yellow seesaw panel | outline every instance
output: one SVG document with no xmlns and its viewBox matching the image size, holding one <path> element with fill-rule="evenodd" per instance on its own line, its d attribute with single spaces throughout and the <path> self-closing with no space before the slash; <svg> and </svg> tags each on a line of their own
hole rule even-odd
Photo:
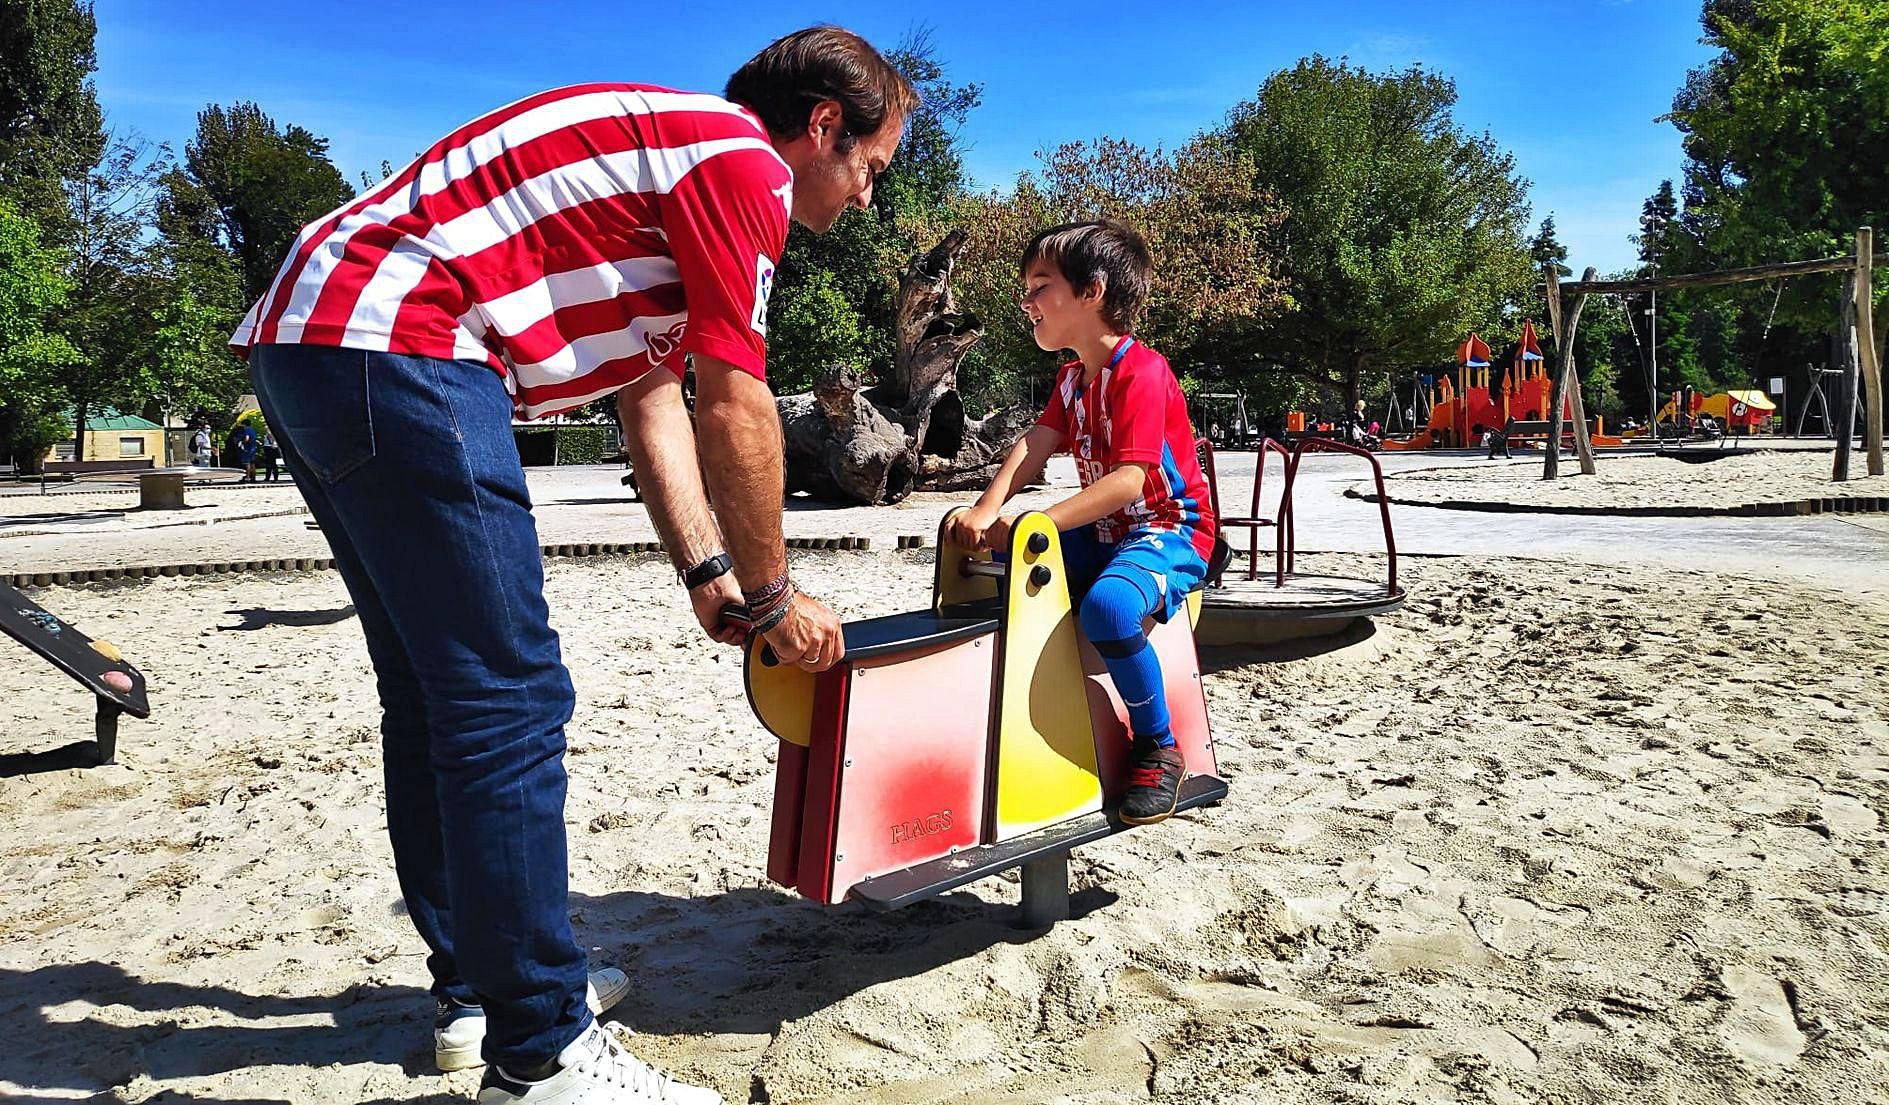
<svg viewBox="0 0 1889 1105">
<path fill-rule="evenodd" d="M 809 747 L 816 675 L 794 665 L 766 662 L 772 655 L 762 637 L 755 634 L 748 642 L 744 665 L 744 681 L 751 708 L 764 727 L 779 739 L 804 747 Z"/>
<path fill-rule="evenodd" d="M 1046 513 L 1031 512 L 1018 517 L 1012 532 L 1002 639 L 1002 663 L 998 717 L 996 798 L 993 831 L 998 842 L 1102 808 L 1102 792 L 1074 619 L 1058 532 Z M 1029 539 L 1036 534 L 1046 535 L 1047 545 L 1042 553 L 1029 552 Z M 1047 567 L 1051 577 L 1041 586 L 1031 579 L 1034 568 Z"/>
<path fill-rule="evenodd" d="M 969 508 L 957 507 L 947 512 L 939 524 L 932 607 L 934 612 L 942 613 L 945 607 L 997 599 L 999 592 L 995 579 L 984 576 L 968 575 L 959 569 L 966 560 L 988 562 L 993 558 L 988 550 L 968 548 L 953 541 L 948 532 L 952 518 Z"/>
</svg>

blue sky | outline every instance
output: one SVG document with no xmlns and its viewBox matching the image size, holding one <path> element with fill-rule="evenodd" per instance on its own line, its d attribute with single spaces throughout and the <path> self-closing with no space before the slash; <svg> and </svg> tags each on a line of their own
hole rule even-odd
<svg viewBox="0 0 1889 1105">
<path fill-rule="evenodd" d="M 1529 180 L 1536 217 L 1552 212 L 1573 264 L 1610 271 L 1632 263 L 1631 235 L 1643 200 L 1682 165 L 1678 134 L 1657 121 L 1690 69 L 1706 59 L 1693 0 L 1513 0 L 1509 3 L 1337 0 L 1319 2 L 1017 5 L 964 0 L 923 7 L 851 3 L 613 2 L 302 3 L 98 1 L 98 89 L 111 124 L 182 148 L 203 105 L 253 99 L 280 122 L 296 122 L 332 140 L 331 154 L 352 183 L 385 160 L 399 165 L 463 120 L 542 88 L 591 80 L 632 80 L 717 92 L 731 70 L 776 35 L 816 21 L 838 22 L 890 47 L 923 15 L 954 80 L 985 85 L 984 103 L 965 126 L 969 169 L 980 186 L 1002 185 L 1034 164 L 1035 150 L 1104 134 L 1171 145 L 1219 122 L 1230 105 L 1253 94 L 1268 74 L 1316 51 L 1380 70 L 1419 62 L 1458 81 L 1460 125 L 1490 132 Z"/>
</svg>

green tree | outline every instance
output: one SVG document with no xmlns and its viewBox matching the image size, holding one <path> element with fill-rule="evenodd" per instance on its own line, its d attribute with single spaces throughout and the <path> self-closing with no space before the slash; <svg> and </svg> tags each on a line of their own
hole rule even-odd
<svg viewBox="0 0 1889 1105">
<path fill-rule="evenodd" d="M 124 406 L 141 402 L 150 390 L 148 270 L 152 250 L 146 236 L 164 163 L 141 138 L 113 136 L 99 162 L 67 189 L 75 236 L 65 258 L 71 290 L 61 327 L 80 355 L 60 373 L 61 391 L 73 410 L 76 455 L 81 455 L 89 413 L 108 405 Z"/>
<path fill-rule="evenodd" d="M 299 126 L 280 127 L 255 104 L 246 102 L 226 108 L 214 104 L 199 113 L 195 137 L 186 145 L 183 180 L 200 189 L 217 211 L 216 239 L 235 256 L 241 273 L 244 299 L 252 302 L 264 293 L 302 226 L 351 199 L 352 192 L 327 155 L 328 141 Z M 196 198 L 179 198 L 180 207 L 199 207 Z"/>
<path fill-rule="evenodd" d="M 0 195 L 13 197 L 21 213 L 39 223 L 45 243 L 59 245 L 69 241 L 71 228 L 63 189 L 98 162 L 105 148 L 103 117 L 90 76 L 97 66 L 95 48 L 96 23 L 91 4 L 72 0 L 0 0 Z"/>
<path fill-rule="evenodd" d="M 832 272 L 814 268 L 792 286 L 777 293 L 771 305 L 768 344 L 770 382 L 777 391 L 792 393 L 810 389 L 817 371 L 832 363 L 861 365 L 871 361 L 868 336 L 858 311 L 839 289 Z"/>
<path fill-rule="evenodd" d="M 1534 238 L 1529 242 L 1529 252 L 1534 279 L 1527 292 L 1516 305 L 1519 311 L 1535 322 L 1539 338 L 1545 353 L 1553 341 L 1552 318 L 1548 310 L 1545 271 L 1552 264 L 1558 278 L 1565 279 L 1573 275 L 1573 270 L 1566 263 L 1569 252 L 1557 237 L 1553 215 L 1543 218 Z M 1584 359 L 1577 362 L 1585 369 L 1587 363 Z M 1581 335 L 1577 332 L 1577 348 L 1581 343 Z M 1515 329 L 1519 338 L 1519 325 Z"/>
<path fill-rule="evenodd" d="M 1698 344 L 1693 331 L 1692 297 L 1681 291 L 1657 295 L 1657 312 L 1647 334 L 1659 378 L 1656 384 L 1707 389 L 1710 383 L 1698 356 Z M 1681 218 L 1673 182 L 1667 179 L 1643 205 L 1639 234 L 1635 236 L 1643 274 L 1686 270 L 1698 253 Z"/>
<path fill-rule="evenodd" d="M 1612 424 L 1630 412 L 1622 395 L 1623 381 L 1630 381 L 1640 368 L 1632 358 L 1631 338 L 1626 332 L 1626 321 L 1616 300 L 1591 296 L 1581 318 L 1575 341 L 1575 353 L 1586 410 L 1591 415 L 1600 415 Z M 1545 353 L 1551 348 L 1546 325 L 1540 328 Z"/>
<path fill-rule="evenodd" d="M 1018 305 L 1018 261 L 1028 240 L 1043 228 L 1062 223 L 1111 217 L 1132 226 L 1147 239 L 1154 262 L 1148 299 L 1136 332 L 1170 359 L 1185 386 L 1210 390 L 1241 385 L 1234 375 L 1251 371 L 1251 361 L 1227 359 L 1250 333 L 1277 316 L 1289 303 L 1278 276 L 1276 236 L 1284 210 L 1256 185 L 1251 163 L 1216 137 L 1207 136 L 1170 153 L 1115 139 L 1066 144 L 1044 155 L 1039 173 L 1025 175 L 1010 193 L 969 197 L 958 205 L 957 218 L 973 235 L 961 260 L 957 284 L 961 302 L 984 320 L 986 336 L 978 365 L 991 400 L 1039 399 L 1055 360 L 1038 349 Z"/>
<path fill-rule="evenodd" d="M 64 432 L 54 416 L 59 404 L 58 370 L 77 361 L 77 352 L 57 329 L 57 317 L 64 307 L 70 284 L 61 269 L 59 254 L 41 244 L 39 227 L 11 201 L 0 196 L 0 448 L 17 463 L 32 463 Z"/>
<path fill-rule="evenodd" d="M 152 314 L 151 360 L 153 380 L 147 416 L 162 421 L 174 412 L 228 411 L 248 388 L 247 367 L 229 351 L 227 342 L 248 307 L 237 257 L 220 242 L 221 213 L 207 192 L 174 167 L 164 175 L 155 217 L 159 240 L 147 290 Z"/>
<path fill-rule="evenodd" d="M 1687 78 L 1668 117 L 1683 134 L 1688 214 L 1711 258 L 1724 265 L 1745 265 L 1847 253 L 1858 225 L 1882 226 L 1889 213 L 1889 8 L 1876 0 L 1707 0 L 1703 8 L 1704 41 L 1721 52 Z M 1816 332 L 1832 328 L 1834 296 L 1826 281 L 1797 281 L 1785 290 L 1778 319 Z"/>
<path fill-rule="evenodd" d="M 1320 388 L 1340 391 L 1347 409 L 1370 384 L 1381 389 L 1396 366 L 1445 362 L 1467 329 L 1487 323 L 1526 289 L 1532 278 L 1526 238 L 1526 183 L 1515 175 L 1514 161 L 1486 135 L 1466 135 L 1450 116 L 1457 97 L 1452 81 L 1417 67 L 1380 75 L 1315 56 L 1269 78 L 1255 99 L 1234 107 L 1223 130 L 1233 149 L 1251 159 L 1260 185 L 1285 203 L 1283 276 L 1298 307 L 1254 334 L 1247 355 L 1274 363 Z"/>
<path fill-rule="evenodd" d="M 244 311 L 239 275 L 232 260 L 213 257 L 183 260 L 166 258 L 151 276 L 147 294 L 151 313 L 151 330 L 147 344 L 150 370 L 147 402 L 153 419 L 164 420 L 174 413 L 231 411 L 239 397 L 250 389 L 246 365 L 229 351 L 228 340 Z"/>
<path fill-rule="evenodd" d="M 1537 272 L 1542 272 L 1549 264 L 1553 264 L 1558 277 L 1565 278 L 1573 276 L 1573 270 L 1567 265 L 1568 251 L 1557 237 L 1554 216 L 1551 214 L 1544 218 L 1529 245 L 1530 258 Z"/>
</svg>

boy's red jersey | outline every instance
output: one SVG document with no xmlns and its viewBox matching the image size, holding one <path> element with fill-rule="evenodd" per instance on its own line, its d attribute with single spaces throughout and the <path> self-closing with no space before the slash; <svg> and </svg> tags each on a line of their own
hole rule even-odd
<svg viewBox="0 0 1889 1105">
<path fill-rule="evenodd" d="M 1073 456 L 1081 485 L 1087 487 L 1120 463 L 1139 463 L 1148 466 L 1141 499 L 1095 523 L 1100 540 L 1117 543 L 1140 531 L 1173 532 L 1186 537 L 1204 561 L 1211 557 L 1217 525 L 1204 475 L 1199 464 L 1184 396 L 1165 358 L 1131 337 L 1124 337 L 1092 385 L 1083 386 L 1084 367 L 1079 359 L 1062 365 L 1050 401 L 1037 423 L 1061 432 Z"/>
</svg>

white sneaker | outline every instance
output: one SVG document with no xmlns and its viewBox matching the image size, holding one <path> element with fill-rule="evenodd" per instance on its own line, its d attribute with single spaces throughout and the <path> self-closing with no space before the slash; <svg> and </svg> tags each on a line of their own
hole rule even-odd
<svg viewBox="0 0 1889 1105">
<path fill-rule="evenodd" d="M 723 1099 L 713 1090 L 678 1083 L 666 1072 L 638 1060 L 622 1047 L 611 1030 L 618 1027 L 595 1022 L 558 1055 L 558 1072 L 538 1081 L 519 1080 L 495 1065 L 486 1072 L 476 1101 L 481 1105 L 510 1105 L 522 1102 L 532 1105 L 723 1105 Z"/>
<path fill-rule="evenodd" d="M 482 1045 L 486 1030 L 486 1015 L 480 1006 L 466 1006 L 442 999 L 436 1007 L 435 1030 L 436 1063 L 442 1072 L 483 1066 Z M 615 1006 L 628 993 L 630 982 L 625 972 L 614 968 L 603 968 L 589 972 L 587 1003 L 593 1015 L 599 1015 Z"/>
</svg>

